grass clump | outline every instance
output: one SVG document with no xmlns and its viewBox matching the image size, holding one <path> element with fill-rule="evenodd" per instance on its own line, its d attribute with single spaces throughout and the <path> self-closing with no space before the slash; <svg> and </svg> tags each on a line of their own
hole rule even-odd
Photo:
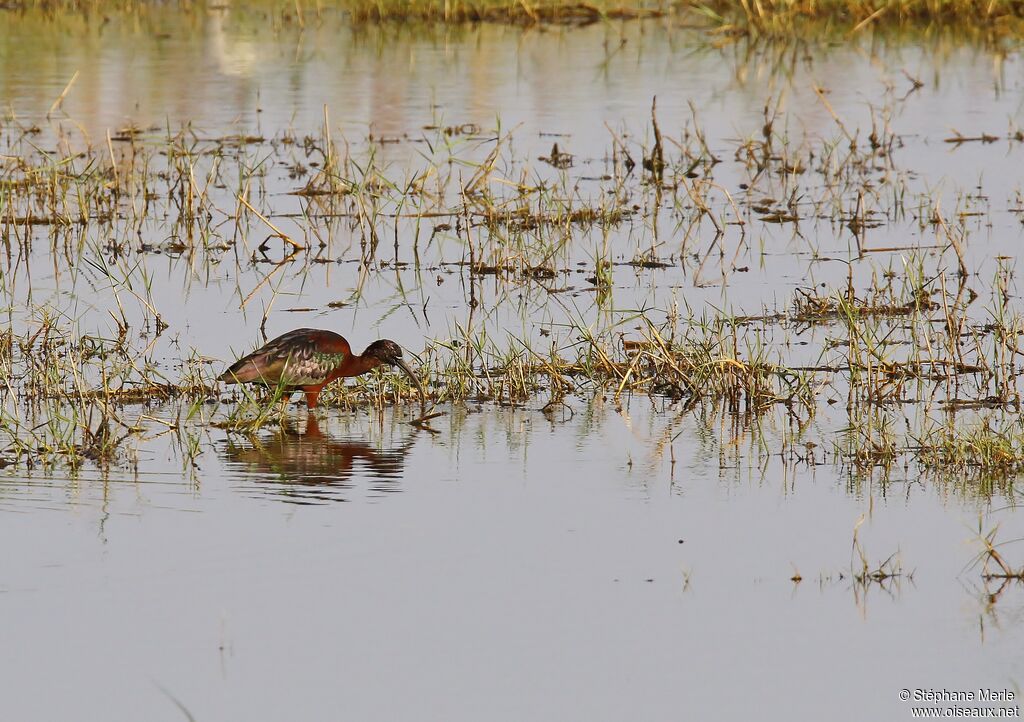
<svg viewBox="0 0 1024 722">
<path fill-rule="evenodd" d="M 1017 0 L 928 0 L 924 2 L 903 2 L 899 0 L 741 0 L 737 2 L 712 0 L 693 3 L 695 7 L 726 29 L 778 36 L 797 34 L 811 24 L 824 24 L 841 29 L 859 31 L 872 26 L 902 27 L 916 25 L 937 24 L 970 28 L 984 28 L 1019 33 L 1021 29 L 1021 16 L 1024 4 Z"/>
<path fill-rule="evenodd" d="M 919 445 L 915 452 L 918 461 L 926 470 L 946 472 L 970 472 L 981 474 L 1013 475 L 1024 471 L 1024 432 L 1017 423 L 999 428 L 988 422 L 984 422 L 967 427 L 943 426 L 929 430 L 918 440 Z"/>
<path fill-rule="evenodd" d="M 1004 583 L 1014 580 L 1018 582 L 1024 582 L 1024 566 L 1015 569 L 1008 563 L 1000 552 L 998 548 L 1007 544 L 1022 541 L 1019 539 L 996 543 L 999 527 L 995 527 L 984 534 L 979 523 L 979 529 L 978 536 L 983 548 L 973 563 L 982 565 L 982 576 L 986 581 L 995 580 L 1000 580 Z"/>
</svg>

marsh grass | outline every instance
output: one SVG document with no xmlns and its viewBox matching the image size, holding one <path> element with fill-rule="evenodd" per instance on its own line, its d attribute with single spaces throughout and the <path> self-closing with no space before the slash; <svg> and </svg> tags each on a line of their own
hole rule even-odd
<svg viewBox="0 0 1024 722">
<path fill-rule="evenodd" d="M 987 477 L 1005 478 L 1014 476 L 1024 470 L 1024 430 L 1018 420 L 1013 421 L 999 420 L 982 420 L 966 427 L 945 425 L 930 427 L 917 441 L 916 447 L 912 447 L 916 457 L 923 468 L 933 472 L 940 471 L 944 474 L 958 474 L 983 479 Z"/>
<path fill-rule="evenodd" d="M 983 529 L 980 519 L 977 537 L 982 547 L 981 551 L 970 566 L 981 566 L 982 577 L 987 581 L 996 580 L 1005 583 L 1013 581 L 1024 582 L 1024 566 L 1015 569 L 1008 563 L 999 549 L 1013 543 L 1023 541 L 1019 539 L 1001 542 L 997 541 L 999 530 L 998 524 L 986 533 Z"/>
<path fill-rule="evenodd" d="M 263 333 L 281 298 L 307 284 L 319 268 L 351 263 L 355 280 L 347 294 L 317 312 L 361 307 L 372 281 L 393 277 L 389 313 L 428 305 L 423 287 L 445 281 L 461 285 L 464 311 L 428 332 L 415 362 L 435 404 L 458 404 L 470 400 L 553 408 L 572 398 L 651 396 L 697 414 L 715 409 L 749 428 L 780 417 L 793 426 L 785 448 L 800 449 L 810 420 L 832 408 L 840 411 L 836 439 L 818 439 L 817 449 L 858 472 L 875 473 L 911 459 L 927 470 L 967 470 L 1006 479 L 1020 472 L 1024 438 L 1011 421 L 1018 410 L 1019 352 L 1024 316 L 1015 301 L 1012 263 L 999 260 L 986 308 L 979 310 L 971 219 L 992 214 L 985 201 L 962 197 L 947 211 L 932 190 L 915 185 L 888 120 L 899 100 L 888 94 L 870 113 L 871 132 L 847 125 L 817 89 L 836 126 L 812 137 L 793 134 L 780 117 L 781 96 L 768 98 L 761 121 L 713 150 L 696 108 L 671 119 L 653 101 L 642 134 L 609 127 L 607 146 L 584 153 L 562 141 L 538 158 L 523 157 L 515 130 L 435 119 L 417 138 L 346 138 L 325 111 L 321 126 L 305 132 L 207 134 L 194 127 L 121 128 L 98 140 L 5 116 L 0 127 L 6 150 L 0 161 L 0 214 L 4 262 L 0 282 L 11 297 L 26 298 L 23 259 L 46 258 L 46 271 L 68 276 L 107 300 L 104 321 L 84 329 L 68 310 L 32 302 L 0 337 L 0 361 L 5 371 L 1 431 L 8 460 L 121 460 L 146 405 L 164 400 L 191 406 L 188 418 L 249 432 L 280 421 L 281 391 L 238 390 L 224 397 L 226 415 L 195 412 L 217 395 L 213 360 L 169 341 L 166 303 L 155 292 L 155 258 L 192 284 L 225 283 L 238 312 L 254 315 L 252 334 Z M 806 248 L 809 228 L 849 242 L 848 257 L 811 260 L 846 263 L 847 282 L 800 288 L 757 317 L 663 301 L 655 308 L 622 301 L 623 275 L 657 286 L 662 273 L 677 273 L 702 285 L 717 264 L 725 285 L 742 252 L 757 258 L 756 242 L 791 227 L 785 250 Z M 401 375 L 375 373 L 333 387 L 322 396 L 326 407 L 378 409 L 410 402 L 415 392 Z M 915 229 L 920 235 L 907 248 L 879 248 L 872 233 L 885 226 Z M 381 148 L 408 143 L 412 162 L 399 167 Z M 727 189 L 714 174 L 731 156 L 739 182 Z M 796 361 L 793 344 L 808 336 L 813 350 Z M 1016 143 L 1011 131 L 991 142 Z"/>
<path fill-rule="evenodd" d="M 729 2 L 722 0 L 599 0 L 588 2 L 557 0 L 525 3 L 503 0 L 261 0 L 246 3 L 248 12 L 260 13 L 276 23 L 292 23 L 301 27 L 322 21 L 325 14 L 341 13 L 352 23 L 435 23 L 454 24 L 484 22 L 525 25 L 554 24 L 579 26 L 614 20 L 632 20 L 648 18 L 681 18 L 690 23 L 701 22 L 721 37 L 744 32 L 773 37 L 809 35 L 814 32 L 855 33 L 875 28 L 941 25 L 956 26 L 960 29 L 1005 35 L 1020 34 L 1021 7 L 1017 0 L 936 0 L 912 3 L 889 0 L 769 0 Z M 156 3 L 146 0 L 25 0 L 7 5 L 9 11 L 33 11 L 52 17 L 69 14 L 104 17 L 114 13 L 144 13 Z M 224 3 L 200 0 L 176 0 L 179 10 L 208 12 L 226 9 Z"/>
<path fill-rule="evenodd" d="M 904 570 L 900 552 L 895 552 L 878 562 L 872 562 L 860 539 L 860 529 L 867 517 L 861 517 L 854 526 L 850 574 L 856 599 L 859 607 L 865 605 L 870 589 L 877 588 L 891 594 L 898 592 L 900 584 L 904 581 L 913 582 L 914 572 Z"/>
<path fill-rule="evenodd" d="M 721 30 L 751 31 L 772 36 L 792 36 L 807 31 L 808 26 L 832 26 L 844 31 L 857 33 L 880 26 L 946 25 L 969 29 L 982 29 L 1004 34 L 1018 34 L 1021 30 L 1021 5 L 1015 0 L 996 0 L 990 3 L 979 0 L 932 0 L 928 2 L 913 3 L 885 0 L 777 0 L 726 2 L 719 0 L 695 3 L 694 7 L 720 26 Z"/>
</svg>

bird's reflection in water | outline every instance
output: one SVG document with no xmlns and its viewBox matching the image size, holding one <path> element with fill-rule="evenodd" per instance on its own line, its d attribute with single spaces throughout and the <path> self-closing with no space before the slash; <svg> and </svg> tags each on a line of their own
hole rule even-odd
<svg viewBox="0 0 1024 722">
<path fill-rule="evenodd" d="M 336 438 L 323 432 L 316 417 L 310 413 L 303 428 L 291 421 L 273 435 L 241 440 L 230 437 L 224 451 L 224 461 L 232 473 L 244 478 L 246 490 L 295 504 L 312 504 L 350 500 L 353 494 L 372 497 L 401 490 L 399 484 L 403 476 L 406 457 L 415 440 L 415 433 L 398 445 L 390 448 L 380 448 L 360 438 Z M 356 492 L 357 485 L 366 491 Z"/>
</svg>

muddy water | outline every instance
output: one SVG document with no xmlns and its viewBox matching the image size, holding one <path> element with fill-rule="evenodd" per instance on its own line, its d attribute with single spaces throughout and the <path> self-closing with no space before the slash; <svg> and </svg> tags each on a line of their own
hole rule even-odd
<svg viewBox="0 0 1024 722">
<path fill-rule="evenodd" d="M 105 472 L 8 469 L 0 481 L 0 717 L 7 719 L 642 719 L 910 719 L 900 690 L 1018 690 L 1023 590 L 984 579 L 976 566 L 978 529 L 1002 524 L 1001 540 L 1022 536 L 1014 488 L 990 496 L 955 479 L 931 480 L 898 466 L 883 478 L 857 475 L 823 457 L 824 445 L 844 423 L 842 409 L 823 409 L 807 433 L 819 446 L 782 450 L 791 422 L 781 417 L 746 428 L 708 409 L 690 413 L 666 400 L 588 395 L 544 414 L 545 397 L 515 409 L 489 404 L 447 405 L 435 436 L 408 427 L 411 408 L 350 412 L 326 408 L 312 425 L 297 408 L 287 428 L 244 438 L 196 420 L 180 438 L 153 420 L 133 457 Z M 38 124 L 43 145 L 104 143 L 108 129 L 194 126 L 202 135 L 317 133 L 324 122 L 364 151 L 370 135 L 404 141 L 376 146 L 396 174 L 419 167 L 425 125 L 475 124 L 481 137 L 515 127 L 515 156 L 531 161 L 556 142 L 580 158 L 577 177 L 604 172 L 612 128 L 644 139 L 655 94 L 663 129 L 679 135 L 696 107 L 711 148 L 726 156 L 734 139 L 759 132 L 765 103 L 780 98 L 793 137 L 839 137 L 844 134 L 811 86 L 826 87 L 830 105 L 849 133 L 870 133 L 871 106 L 886 106 L 912 192 L 931 190 L 949 208 L 981 204 L 969 253 L 977 278 L 990 278 L 998 255 L 1012 255 L 1021 240 L 1015 206 L 1020 150 L 1015 142 L 946 144 L 951 132 L 1007 134 L 1021 111 L 1020 57 L 943 41 L 904 39 L 792 50 L 713 48 L 700 35 L 652 24 L 525 32 L 497 27 L 450 31 L 346 30 L 330 19 L 303 29 L 223 10 L 207 15 L 154 14 L 129 22 L 55 25 L 15 14 L 0 15 L 0 92 L 11 112 L 4 131 Z M 301 325 L 329 325 L 359 342 L 387 334 L 415 350 L 418 337 L 442 338 L 467 317 L 468 286 L 457 272 L 380 271 L 357 279 L 358 240 L 339 228 L 328 250 L 340 263 L 289 266 L 267 289 L 257 287 L 269 269 L 228 259 L 138 254 L 168 329 L 155 341 L 154 362 L 169 372 L 191 348 L 219 363 L 254 342 L 264 309 L 270 335 Z M 851 234 L 812 220 L 800 229 L 760 224 L 746 236 L 696 234 L 698 255 L 725 243 L 711 263 L 649 271 L 616 266 L 612 305 L 580 290 L 570 303 L 489 282 L 481 285 L 486 330 L 533 338 L 571 313 L 602 324 L 617 310 L 682 302 L 752 313 L 786 304 L 796 286 L 845 283 L 850 255 Z M 41 304 L 60 308 L 85 332 L 111 333 L 109 283 L 52 262 L 43 243 L 12 277 L 10 322 L 29 328 Z M 665 255 L 680 253 L 682 231 L 670 220 L 638 220 L 608 240 L 585 235 L 563 252 L 563 265 L 593 260 L 595 248 L 607 242 L 626 261 L 659 230 Z M 297 181 L 278 167 L 265 178 L 269 206 L 299 235 Z M 878 246 L 928 245 L 932 238 L 907 214 L 872 232 Z M 895 251 L 853 263 L 858 284 L 903 261 Z M 424 252 L 429 264 L 459 261 L 464 250 L 444 237 Z M 863 555 L 872 570 L 896 554 L 898 577 L 856 580 Z M 125 418 L 176 419 L 178 406 L 127 406 Z M 724 158 L 715 180 L 736 193 L 741 173 Z M 171 230 L 149 221 L 142 241 L 164 243 Z M 45 115 L 77 70 L 79 76 L 57 113 Z M 359 301 L 338 309 L 329 305 L 359 285 Z M 939 253 L 926 257 L 931 272 L 956 262 Z M 408 259 L 411 235 L 401 235 L 399 254 Z M 799 359 L 800 339 L 782 351 Z M 925 84 L 915 92 L 903 69 Z"/>
</svg>

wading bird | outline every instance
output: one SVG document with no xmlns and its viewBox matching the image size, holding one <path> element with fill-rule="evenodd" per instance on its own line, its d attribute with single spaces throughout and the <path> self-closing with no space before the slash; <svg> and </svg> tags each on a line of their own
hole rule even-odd
<svg viewBox="0 0 1024 722">
<path fill-rule="evenodd" d="M 309 409 L 316 408 L 319 394 L 326 385 L 339 378 L 361 375 L 383 364 L 397 367 L 407 374 L 418 390 L 423 408 L 426 402 L 425 392 L 418 378 L 402 358 L 402 349 L 396 342 L 384 339 L 373 342 L 361 355 L 354 354 L 345 338 L 331 331 L 312 329 L 297 329 L 276 338 L 232 364 L 218 379 L 228 384 L 239 383 L 257 383 L 272 387 L 282 386 L 286 392 L 303 391 Z"/>
</svg>

